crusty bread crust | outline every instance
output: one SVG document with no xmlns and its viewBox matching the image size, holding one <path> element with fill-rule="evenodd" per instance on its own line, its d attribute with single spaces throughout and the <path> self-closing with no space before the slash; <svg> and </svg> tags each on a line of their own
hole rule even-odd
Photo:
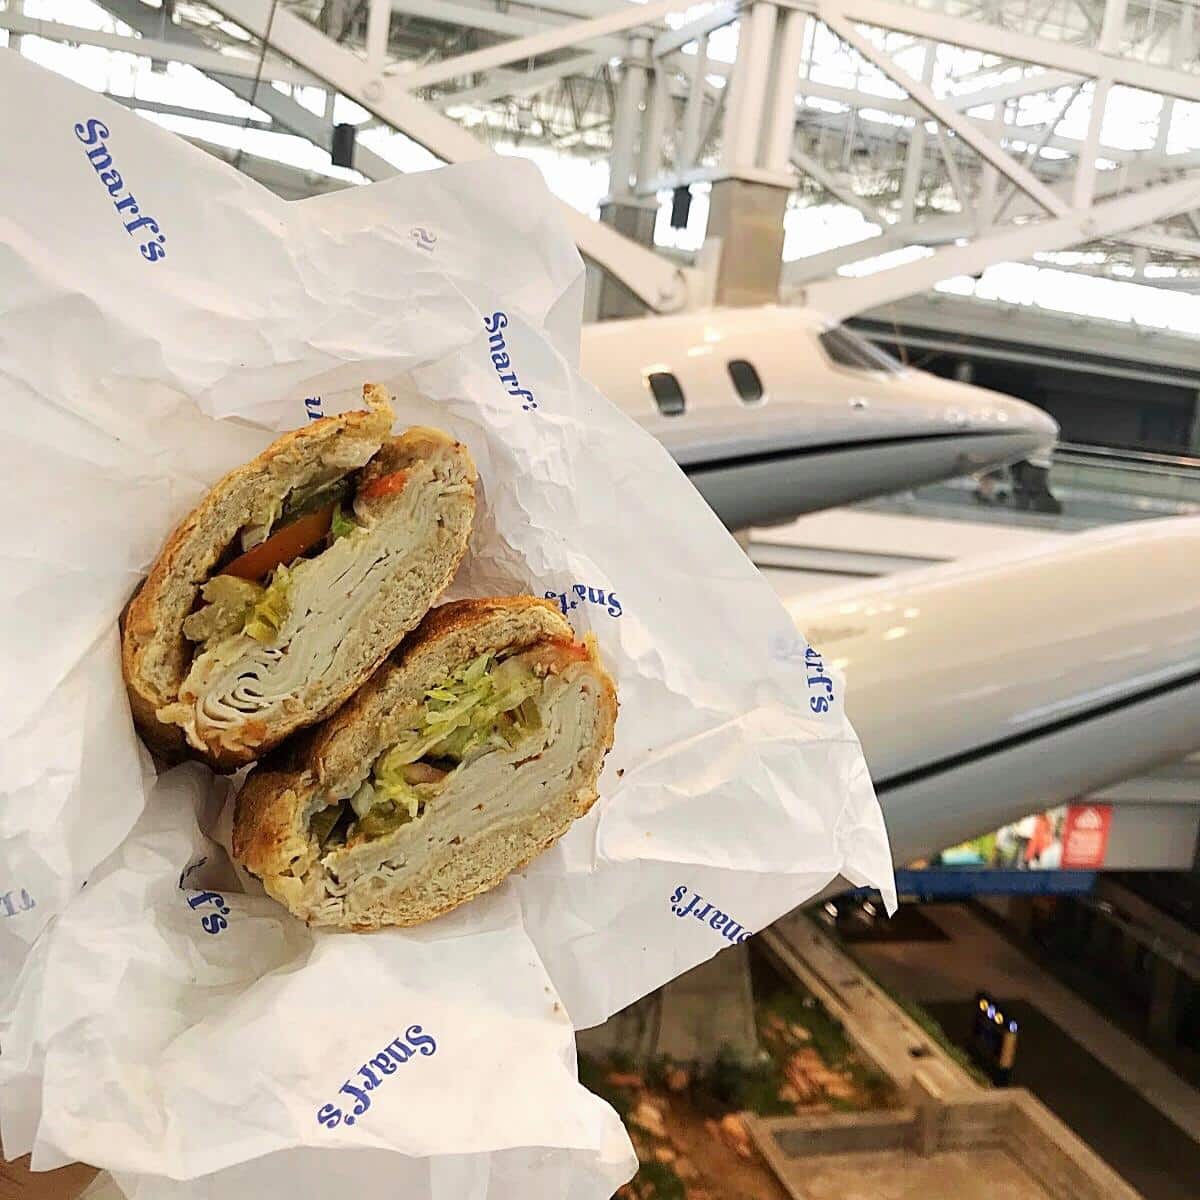
<svg viewBox="0 0 1200 1200">
<path fill-rule="evenodd" d="M 134 719 L 148 746 L 168 759 L 197 756 L 219 770 L 233 770 L 246 764 L 300 726 L 311 723 L 353 694 L 395 644 L 382 646 L 371 660 L 314 714 L 307 714 L 277 729 L 251 718 L 240 728 L 245 748 L 233 749 L 211 740 L 203 751 L 189 745 L 180 726 L 160 720 L 157 711 L 178 699 L 194 650 L 181 631 L 184 618 L 193 610 L 198 592 L 225 549 L 250 516 L 247 504 L 266 494 L 282 499 L 294 485 L 307 481 L 325 458 L 336 460 L 352 454 L 365 461 L 361 484 L 445 446 L 453 446 L 464 457 L 470 484 L 476 483 L 475 469 L 466 450 L 440 431 L 416 428 L 389 439 L 393 415 L 385 389 L 370 383 L 363 388 L 367 409 L 326 417 L 281 437 L 250 462 L 231 471 L 215 485 L 169 537 L 142 586 L 127 607 L 122 622 L 122 666 Z M 452 556 L 427 603 L 432 603 L 452 578 L 468 546 L 465 534 Z M 475 504 L 471 494 L 466 522 L 468 535 Z M 387 497 L 372 502 L 377 508 L 399 502 Z"/>
<path fill-rule="evenodd" d="M 264 881 L 268 891 L 305 920 L 312 915 L 293 901 L 293 876 L 318 867 L 304 817 L 315 794 L 357 770 L 379 750 L 379 728 L 391 715 L 422 703 L 427 680 L 486 651 L 521 650 L 542 642 L 575 638 L 572 629 L 553 603 L 529 596 L 456 601 L 432 610 L 414 633 L 362 689 L 325 723 L 285 745 L 251 772 L 237 799 L 231 844 L 235 860 Z M 490 889 L 549 847 L 596 801 L 599 773 L 612 742 L 618 706 L 615 687 L 589 638 L 587 668 L 595 682 L 600 700 L 599 732 L 585 754 L 572 790 L 548 799 L 520 831 L 451 881 L 388 899 L 387 910 L 365 923 L 349 923 L 343 927 L 362 930 L 427 921 Z"/>
</svg>

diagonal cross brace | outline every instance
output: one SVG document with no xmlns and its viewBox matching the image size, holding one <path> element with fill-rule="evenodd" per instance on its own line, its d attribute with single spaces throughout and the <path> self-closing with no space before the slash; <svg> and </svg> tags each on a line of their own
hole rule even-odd
<svg viewBox="0 0 1200 1200">
<path fill-rule="evenodd" d="M 266 113 L 283 128 L 311 142 L 327 152 L 331 150 L 332 129 L 322 118 L 268 84 L 262 84 L 256 89 L 252 80 L 211 70 L 204 71 L 214 81 Z M 200 37 L 185 27 L 165 20 L 162 9 L 152 8 L 138 0 L 98 0 L 106 10 L 144 36 L 157 38 L 195 48 L 210 48 Z M 399 173 L 398 168 L 360 143 L 355 150 L 355 168 L 370 179 L 380 180 Z"/>
<path fill-rule="evenodd" d="M 494 152 L 465 129 L 406 91 L 405 77 L 382 78 L 356 54 L 335 42 L 285 7 L 277 7 L 272 18 L 270 0 L 211 0 L 212 7 L 262 40 L 270 24 L 270 46 L 447 162 L 472 161 L 490 157 Z M 654 311 L 674 311 L 686 306 L 695 271 L 683 269 L 560 201 L 561 214 L 581 253 L 611 274 Z"/>
<path fill-rule="evenodd" d="M 937 98 L 930 87 L 906 72 L 840 15 L 822 10 L 821 19 L 834 33 L 895 83 L 906 91 L 913 100 L 943 127 L 952 131 L 989 163 L 1035 200 L 1048 212 L 1056 216 L 1062 216 L 1069 211 L 1069 206 L 1029 170 L 1015 160 L 979 128 L 972 120 Z"/>
<path fill-rule="evenodd" d="M 1069 210 L 1064 216 L 1007 227 L 964 244 L 947 246 L 921 259 L 860 277 L 838 277 L 806 286 L 803 301 L 835 320 L 924 291 L 946 278 L 977 273 L 998 262 L 1026 260 L 1036 253 L 1063 249 L 1100 238 L 1116 236 L 1200 206 L 1200 176 L 1158 185 L 1094 204 L 1088 211 Z"/>
</svg>

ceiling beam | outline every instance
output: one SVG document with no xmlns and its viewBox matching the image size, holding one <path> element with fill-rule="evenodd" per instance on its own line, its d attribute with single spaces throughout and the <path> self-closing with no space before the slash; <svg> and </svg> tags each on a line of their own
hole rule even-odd
<svg viewBox="0 0 1200 1200">
<path fill-rule="evenodd" d="M 617 11 L 504 42 L 410 70 L 404 70 L 400 63 L 389 73 L 410 91 L 469 75 L 482 74 L 513 62 L 529 59 L 564 49 L 584 46 L 592 39 L 658 22 L 671 13 L 694 7 L 694 0 L 654 0 L 643 5 L 626 5 Z"/>
<path fill-rule="evenodd" d="M 134 37 L 31 17 L 9 11 L 0 11 L 0 27 L 13 33 L 40 37 L 51 41 L 93 46 L 136 55 L 157 61 L 177 62 L 206 71 L 218 69 L 229 76 L 253 79 L 259 71 L 256 58 L 224 53 L 201 43 L 196 46 L 185 46 L 175 41 L 156 37 Z M 303 85 L 315 85 L 318 81 L 310 74 L 274 59 L 268 59 L 263 65 L 262 78 L 265 83 L 274 81 Z"/>
<path fill-rule="evenodd" d="M 1065 71 L 1041 71 L 972 92 L 960 93 L 946 98 L 946 102 L 960 112 L 1044 92 L 1056 91 L 1062 87 L 1078 85 L 1081 81 L 1078 75 Z"/>
<path fill-rule="evenodd" d="M 1200 258 L 1200 239 L 1183 237 L 1147 231 L 1140 231 L 1123 236 L 1118 239 L 1127 244 L 1181 257 Z"/>
<path fill-rule="evenodd" d="M 343 180 L 256 155 L 243 152 L 199 138 L 187 137 L 187 141 L 215 157 L 220 158 L 262 184 L 277 195 L 288 200 L 298 200 L 355 186 Z"/>
<path fill-rule="evenodd" d="M 229 74 L 222 63 L 220 67 L 204 71 L 212 80 L 269 115 L 280 128 L 306 139 L 327 153 L 331 150 L 332 128 L 330 123 L 292 98 L 269 86 L 256 86 L 253 81 Z M 152 8 L 138 0 L 98 0 L 108 12 L 144 35 L 160 35 L 175 54 L 181 49 L 192 50 L 204 45 L 199 36 L 187 27 L 166 21 L 162 8 Z M 394 165 L 362 144 L 355 147 L 354 168 L 369 179 L 380 180 L 399 173 Z"/>
<path fill-rule="evenodd" d="M 356 53 L 338 44 L 286 8 L 273 6 L 270 0 L 210 0 L 214 8 L 261 39 L 270 25 L 270 40 L 275 49 L 447 162 L 473 161 L 490 157 L 494 151 L 453 121 L 407 93 L 403 79 L 379 78 Z M 679 267 L 559 201 L 559 211 L 581 252 L 624 284 L 654 311 L 672 311 L 686 306 L 695 273 Z M 643 20 L 649 16 L 650 6 L 640 6 Z M 688 0 L 671 0 L 682 8 Z"/>
<path fill-rule="evenodd" d="M 569 75 L 587 75 L 609 60 L 608 54 L 603 50 L 579 55 L 527 72 L 497 70 L 489 73 L 488 81 L 476 86 L 438 96 L 436 103 L 439 108 L 445 109 L 462 105 L 484 105 L 497 99 L 527 95 L 538 91 Z"/>
<path fill-rule="evenodd" d="M 726 26 L 739 18 L 742 5 L 737 3 L 726 3 L 719 5 L 698 18 L 675 29 L 669 29 L 659 34 L 652 43 L 651 50 L 652 57 L 659 58 L 671 53 L 717 29 Z"/>
<path fill-rule="evenodd" d="M 575 19 L 539 9 L 526 15 L 517 15 L 507 8 L 503 11 L 489 5 L 478 6 L 441 0 L 391 0 L 392 11 L 407 16 L 412 16 L 450 25 L 478 29 L 510 37 L 524 36 L 558 26 Z M 618 57 L 626 51 L 625 42 L 616 38 L 606 38 L 593 41 L 593 49 L 606 51 L 611 57 Z"/>
<path fill-rule="evenodd" d="M 900 87 L 944 128 L 951 131 L 993 166 L 1051 213 L 1061 217 L 1069 207 L 1029 170 L 1015 160 L 974 122 L 936 97 L 931 88 L 899 67 L 887 53 L 879 49 L 844 18 L 831 12 L 822 12 L 821 18 L 834 33 Z"/>
<path fill-rule="evenodd" d="M 802 173 L 808 176 L 837 199 L 860 212 L 867 220 L 884 228 L 888 225 L 887 219 L 866 200 L 856 195 L 848 183 L 838 177 L 821 163 L 794 146 L 790 156 L 793 165 Z"/>
<path fill-rule="evenodd" d="M 1200 177 L 1160 185 L 1095 204 L 1086 211 L 1071 210 L 1063 216 L 997 229 L 964 245 L 946 246 L 921 259 L 864 276 L 836 278 L 807 285 L 803 290 L 803 301 L 836 320 L 867 309 L 925 291 L 948 277 L 976 274 L 997 262 L 1026 260 L 1036 253 L 1059 250 L 1134 230 L 1200 206 Z"/>
<path fill-rule="evenodd" d="M 1097 49 L 1007 29 L 985 21 L 953 16 L 943 11 L 890 0 L 775 0 L 783 5 L 813 12 L 825 19 L 827 15 L 907 34 L 1049 68 L 1063 70 L 1088 78 L 1111 77 L 1116 83 L 1200 103 L 1200 74 L 1153 64 L 1124 55 L 1102 53 Z"/>
<path fill-rule="evenodd" d="M 197 109 L 187 106 L 163 102 L 137 97 L 106 92 L 105 95 L 114 102 L 131 109 L 150 113 L 182 117 L 211 123 L 228 125 L 236 127 L 279 132 L 271 122 L 255 118 L 249 118 L 233 114 Z"/>
</svg>

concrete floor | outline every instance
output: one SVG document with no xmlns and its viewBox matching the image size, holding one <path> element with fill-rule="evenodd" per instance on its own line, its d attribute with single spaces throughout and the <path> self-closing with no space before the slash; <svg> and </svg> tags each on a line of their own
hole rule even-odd
<svg viewBox="0 0 1200 1200">
<path fill-rule="evenodd" d="M 791 1185 L 808 1200 L 1048 1200 L 1049 1194 L 1004 1150 L 945 1151 L 925 1158 L 905 1150 L 807 1157 L 790 1161 Z"/>
<path fill-rule="evenodd" d="M 1200 1189 L 1200 1093 L 1083 1000 L 1050 977 L 965 905 L 936 905 L 923 910 L 950 938 L 948 942 L 857 942 L 852 950 L 884 984 L 944 1015 L 952 1037 L 954 1020 L 980 987 L 1025 1009 L 1027 1031 L 1023 1031 L 1013 1082 L 1028 1088 L 1146 1196 L 1195 1200 Z"/>
<path fill-rule="evenodd" d="M 857 943 L 853 952 L 887 985 L 920 1001 L 947 1001 L 972 997 L 981 987 L 1002 996 L 1029 1001 L 1127 1085 L 1194 1140 L 1200 1143 L 1200 1093 L 1135 1040 L 1115 1027 L 1085 1001 L 1042 971 L 1035 963 L 964 905 L 926 906 L 925 913 L 951 938 L 952 947 L 943 942 Z"/>
</svg>

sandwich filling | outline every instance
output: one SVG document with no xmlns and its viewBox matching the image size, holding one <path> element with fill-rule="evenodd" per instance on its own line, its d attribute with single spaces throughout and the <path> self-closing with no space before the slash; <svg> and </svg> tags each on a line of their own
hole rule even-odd
<svg viewBox="0 0 1200 1200">
<path fill-rule="evenodd" d="M 182 726 L 190 742 L 201 749 L 214 738 L 239 749 L 243 729 L 250 733 L 281 714 L 304 711 L 323 679 L 350 676 L 361 666 L 365 637 L 371 637 L 386 614 L 385 586 L 404 579 L 431 549 L 451 537 L 449 509 L 474 489 L 462 460 L 448 440 L 444 448 L 399 470 L 376 476 L 361 486 L 357 471 L 335 466 L 291 493 L 283 504 L 269 503 L 252 515 L 215 575 L 200 588 L 201 606 L 184 621 L 183 633 L 197 648 L 176 702 L 159 709 L 159 719 Z"/>
<path fill-rule="evenodd" d="M 483 654 L 426 691 L 421 707 L 404 715 L 403 729 L 387 731 L 387 744 L 357 775 L 312 798 L 308 823 L 313 858 L 323 870 L 305 880 L 313 920 L 319 923 L 341 920 L 346 909 L 361 909 L 369 903 L 370 894 L 346 895 L 372 877 L 403 884 L 419 870 L 433 870 L 467 841 L 528 819 L 530 811 L 570 780 L 582 748 L 592 743 L 599 714 L 599 686 L 586 647 L 565 641 L 544 641 L 519 653 Z"/>
</svg>

